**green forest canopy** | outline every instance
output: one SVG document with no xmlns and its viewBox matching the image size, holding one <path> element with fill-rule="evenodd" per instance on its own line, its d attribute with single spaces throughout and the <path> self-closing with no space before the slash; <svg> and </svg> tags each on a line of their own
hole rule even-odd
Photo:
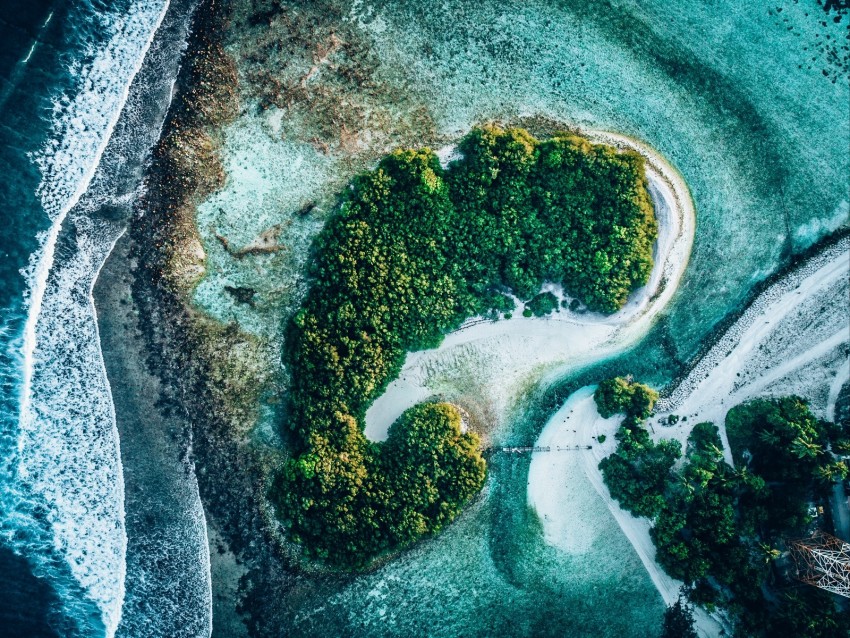
<svg viewBox="0 0 850 638">
<path fill-rule="evenodd" d="M 679 470 L 672 469 L 682 450 L 677 440 L 662 440 L 655 444 L 637 418 L 627 415 L 617 436 L 619 443 L 617 451 L 599 463 L 607 486 L 623 508 L 654 521 L 650 534 L 657 549 L 656 559 L 668 574 L 686 583 L 691 600 L 709 607 L 721 606 L 731 612 L 737 636 L 758 638 L 847 635 L 850 630 L 850 613 L 838 611 L 829 595 L 814 588 L 784 587 L 770 570 L 784 539 L 803 537 L 811 520 L 808 511 L 810 502 L 825 499 L 833 481 L 846 479 L 848 472 L 846 465 L 832 454 L 850 451 L 850 441 L 842 428 L 815 418 L 804 401 L 793 396 L 778 399 L 757 400 L 734 407 L 726 416 L 726 431 L 737 467 L 733 468 L 723 460 L 722 444 L 716 425 L 698 422 L 689 435 L 685 463 Z"/>
<path fill-rule="evenodd" d="M 355 178 L 337 210 L 315 241 L 311 289 L 289 327 L 285 357 L 292 379 L 290 424 L 293 453 L 272 493 L 294 540 L 304 543 L 309 554 L 342 567 L 360 567 L 377 555 L 402 547 L 445 526 L 482 487 L 486 473 L 476 434 L 462 432 L 458 409 L 446 403 L 425 403 L 410 409 L 393 425 L 385 444 L 372 443 L 362 434 L 366 410 L 400 371 L 406 352 L 438 346 L 444 334 L 471 317 L 505 305 L 504 293 L 511 291 L 524 300 L 536 295 L 544 281 L 557 282 L 593 310 L 612 313 L 624 304 L 630 292 L 648 281 L 657 226 L 647 189 L 643 157 L 633 151 L 620 152 L 565 133 L 540 142 L 524 130 L 488 127 L 473 129 L 458 145 L 462 157 L 444 170 L 432 150 L 398 150 L 385 157 L 376 168 Z"/>
</svg>

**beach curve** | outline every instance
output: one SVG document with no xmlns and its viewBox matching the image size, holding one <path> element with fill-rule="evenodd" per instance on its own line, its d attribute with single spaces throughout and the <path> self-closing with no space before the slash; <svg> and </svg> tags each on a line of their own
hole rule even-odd
<svg viewBox="0 0 850 638">
<path fill-rule="evenodd" d="M 497 422 L 503 421 L 522 389 L 530 382 L 541 380 L 545 386 L 587 362 L 611 356 L 633 344 L 649 330 L 654 319 L 674 295 L 690 257 L 696 223 L 694 205 L 684 179 L 670 163 L 646 144 L 621 134 L 599 131 L 582 130 L 581 134 L 594 143 L 611 145 L 620 150 L 635 150 L 644 157 L 649 188 L 659 225 L 659 233 L 654 252 L 654 265 L 647 285 L 635 291 L 622 309 L 612 315 L 573 312 L 566 309 L 543 318 L 526 318 L 517 313 L 510 319 L 491 321 L 478 317 L 468 320 L 458 329 L 448 334 L 437 349 L 408 353 L 400 374 L 366 412 L 365 436 L 374 441 L 385 440 L 390 426 L 407 409 L 439 393 L 446 384 L 446 377 L 463 370 L 475 376 L 488 410 Z M 558 293 L 558 286 L 547 285 Z"/>
</svg>

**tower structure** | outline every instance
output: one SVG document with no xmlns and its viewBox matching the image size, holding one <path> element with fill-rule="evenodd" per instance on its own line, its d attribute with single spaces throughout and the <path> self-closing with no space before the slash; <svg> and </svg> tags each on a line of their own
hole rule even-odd
<svg viewBox="0 0 850 638">
<path fill-rule="evenodd" d="M 806 539 L 791 541 L 791 554 L 796 567 L 796 577 L 803 582 L 842 596 L 850 598 L 850 544 L 840 539 L 821 531 L 816 531 L 812 536 Z"/>
</svg>

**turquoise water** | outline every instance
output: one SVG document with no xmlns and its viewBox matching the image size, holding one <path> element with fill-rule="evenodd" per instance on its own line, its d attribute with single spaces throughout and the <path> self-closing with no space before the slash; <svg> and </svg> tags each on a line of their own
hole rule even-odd
<svg viewBox="0 0 850 638">
<path fill-rule="evenodd" d="M 370 31 L 386 60 L 388 77 L 419 93 L 443 131 L 462 130 L 477 121 L 541 115 L 586 127 L 616 130 L 648 142 L 679 169 L 691 189 L 699 219 L 694 252 L 678 301 L 668 313 L 678 355 L 685 359 L 693 353 L 708 328 L 739 304 L 753 284 L 771 272 L 791 253 L 800 250 L 847 220 L 850 203 L 846 176 L 850 173 L 847 68 L 847 16 L 838 24 L 814 2 L 644 2 L 576 0 L 553 3 L 388 3 L 365 13 L 364 28 Z M 844 63 L 837 64 L 818 50 L 819 42 L 834 42 Z"/>
<path fill-rule="evenodd" d="M 814 0 L 742 3 L 731 0 L 603 0 L 436 2 L 386 0 L 339 6 L 340 37 L 359 38 L 376 61 L 370 77 L 377 89 L 346 89 L 352 104 L 367 104 L 362 125 L 371 140 L 389 138 L 400 144 L 443 144 L 483 121 L 533 124 L 541 119 L 582 127 L 617 131 L 647 142 L 679 169 L 691 191 L 698 215 L 694 250 L 679 292 L 650 334 L 628 354 L 562 381 L 560 393 L 531 394 L 501 439 L 528 445 L 570 389 L 598 379 L 602 373 L 630 371 L 658 385 L 668 382 L 696 351 L 714 326 L 744 302 L 754 285 L 823 236 L 847 222 L 850 205 L 850 126 L 847 76 L 848 16 L 827 11 Z M 441 535 L 370 574 L 352 579 L 304 579 L 267 627 L 286 627 L 298 635 L 319 635 L 328 630 L 345 635 L 655 635 L 664 606 L 630 546 L 605 509 L 586 513 L 606 532 L 586 556 L 568 558 L 543 544 L 536 521 L 526 508 L 527 464 L 492 459 L 489 490 L 480 504 Z M 205 224 L 215 223 L 247 241 L 264 227 L 290 219 L 299 199 L 323 197 L 322 175 L 344 173 L 333 152 L 323 158 L 284 112 L 280 125 L 252 124 L 268 116 L 252 114 L 231 128 L 225 146 L 241 174 L 264 176 L 264 193 L 277 189 L 274 198 L 251 200 L 261 210 L 247 230 L 235 208 L 246 189 L 233 181 L 201 209 Z M 196 301 L 210 313 L 259 334 L 274 335 L 282 313 L 259 294 L 257 308 L 239 307 L 220 290 L 229 281 L 271 291 L 279 265 L 271 259 L 246 267 L 232 262 L 207 234 L 208 274 L 197 289 Z M 265 145 L 281 145 L 293 159 L 275 164 L 247 150 L 251 137 L 261 136 Z M 434 129 L 410 126 L 412 112 L 425 112 Z M 315 4 L 316 24 L 326 24 L 332 9 Z M 358 166 L 382 154 L 377 142 Z M 268 28 L 265 22 L 247 40 L 263 38 Z M 326 44 L 328 26 L 312 43 Z M 388 125 L 385 112 L 396 114 Z"/>
</svg>

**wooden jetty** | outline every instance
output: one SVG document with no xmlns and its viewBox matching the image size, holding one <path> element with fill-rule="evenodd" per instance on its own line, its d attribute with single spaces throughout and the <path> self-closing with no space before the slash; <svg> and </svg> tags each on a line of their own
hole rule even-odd
<svg viewBox="0 0 850 638">
<path fill-rule="evenodd" d="M 554 449 L 550 446 L 532 446 L 510 447 L 504 447 L 498 448 L 499 451 L 511 454 L 517 454 L 541 452 L 564 451 L 575 451 L 588 450 L 592 449 L 592 445 L 573 445 L 571 446 L 555 446 Z"/>
</svg>

